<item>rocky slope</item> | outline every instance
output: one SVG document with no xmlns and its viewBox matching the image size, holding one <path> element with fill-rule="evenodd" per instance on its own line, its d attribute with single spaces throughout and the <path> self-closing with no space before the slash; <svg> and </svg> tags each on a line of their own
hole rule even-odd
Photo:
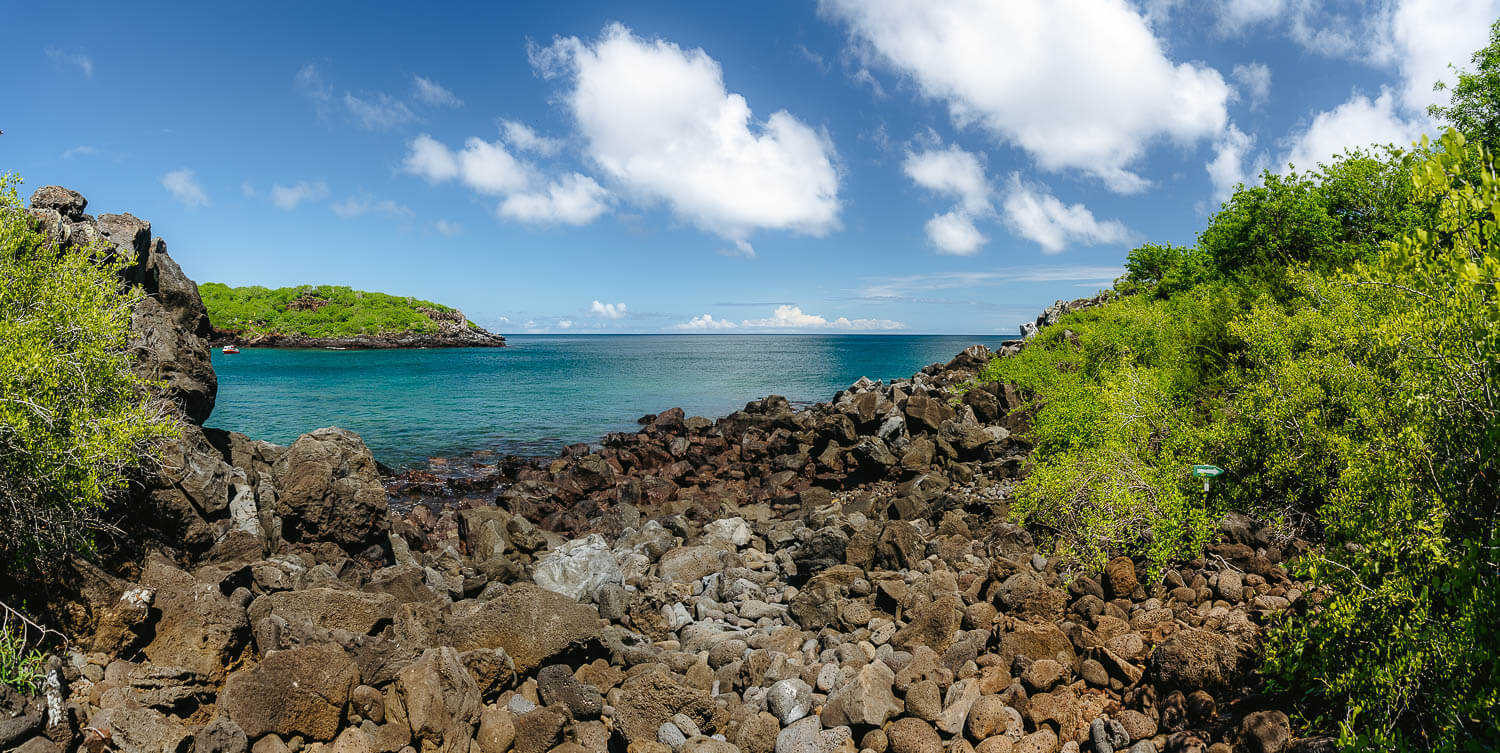
<svg viewBox="0 0 1500 753">
<path fill-rule="evenodd" d="M 1038 554 L 1030 533 L 1006 522 L 1009 486 L 1025 467 L 1024 421 L 1014 392 L 997 385 L 950 396 L 991 354 L 976 348 L 895 384 L 859 382 L 826 403 L 799 410 L 772 396 L 713 422 L 671 410 L 644 419 L 641 431 L 574 447 L 551 461 L 506 458 L 454 477 L 419 471 L 386 480 L 358 436 L 334 428 L 312 432 L 285 447 L 191 427 L 138 500 L 141 550 L 104 568 L 79 561 L 65 589 L 41 596 L 74 643 L 51 662 L 46 698 L 32 702 L 0 693 L 0 750 L 243 753 L 606 753 L 986 753 L 1078 751 L 1309 751 L 1326 749 L 1326 739 L 1292 741 L 1288 718 L 1252 671 L 1263 624 L 1313 601 L 1283 566 L 1305 546 L 1240 517 L 1226 518 L 1204 556 L 1149 579 L 1143 564 L 1119 557 L 1095 577 Z"/>
<path fill-rule="evenodd" d="M 132 329 L 135 335 L 131 345 L 140 372 L 149 378 L 167 381 L 169 392 L 192 422 L 201 423 L 212 412 L 217 382 L 209 357 L 210 323 L 195 284 L 185 276 L 168 254 L 164 239 L 152 237 L 151 224 L 128 213 L 93 216 L 84 213 L 88 201 L 78 192 L 57 186 L 39 188 L 31 198 L 29 211 L 54 243 L 86 245 L 102 240 L 112 252 L 134 260 L 122 273 L 122 283 L 140 286 L 147 295 L 132 314 Z"/>
</svg>

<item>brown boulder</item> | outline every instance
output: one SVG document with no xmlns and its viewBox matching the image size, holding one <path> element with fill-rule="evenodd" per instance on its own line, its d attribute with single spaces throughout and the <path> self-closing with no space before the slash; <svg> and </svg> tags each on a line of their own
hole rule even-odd
<svg viewBox="0 0 1500 753">
<path fill-rule="evenodd" d="M 656 740 L 658 728 L 676 713 L 686 714 L 705 734 L 723 730 L 728 718 L 709 693 L 686 686 L 665 670 L 645 671 L 626 680 L 621 687 L 621 702 L 616 706 L 614 719 L 627 744 Z"/>
<path fill-rule="evenodd" d="M 465 601 L 455 604 L 447 626 L 455 647 L 462 652 L 482 648 L 502 648 L 514 661 L 516 672 L 531 673 L 556 655 L 599 641 L 601 634 L 597 607 L 581 604 L 565 596 L 525 582 L 515 584 L 488 601 Z"/>
<path fill-rule="evenodd" d="M 230 675 L 219 697 L 219 707 L 252 739 L 268 734 L 285 736 L 300 735 L 315 740 L 325 741 L 333 739 L 352 691 L 358 682 L 358 669 L 339 647 L 325 644 L 316 644 L 305 647 L 271 653 L 257 666 Z"/>
<path fill-rule="evenodd" d="M 279 505 L 283 510 L 284 524 L 283 537 L 290 541 L 308 542 L 323 541 L 333 542 L 352 552 L 386 541 L 390 527 L 389 509 L 374 458 L 357 434 L 339 428 L 325 428 L 300 436 L 273 466 Z"/>
<path fill-rule="evenodd" d="M 1187 689 L 1227 687 L 1236 679 L 1240 662 L 1240 655 L 1235 643 L 1230 639 L 1216 632 L 1199 628 L 1186 628 L 1175 632 L 1153 650 L 1149 660 L 1149 670 L 1154 681 L 1161 686 Z"/>
<path fill-rule="evenodd" d="M 909 622 L 891 638 L 891 644 L 899 649 L 912 650 L 921 645 L 928 646 L 940 655 L 953 644 L 954 635 L 961 627 L 963 616 L 963 603 L 954 596 L 945 596 L 914 610 Z"/>
</svg>

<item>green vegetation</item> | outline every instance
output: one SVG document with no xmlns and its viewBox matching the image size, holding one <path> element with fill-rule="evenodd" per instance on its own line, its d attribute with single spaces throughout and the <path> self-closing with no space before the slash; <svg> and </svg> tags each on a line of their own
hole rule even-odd
<svg viewBox="0 0 1500 753">
<path fill-rule="evenodd" d="M 1337 729 L 1347 749 L 1477 750 L 1500 741 L 1500 516 L 1500 200 L 1500 186 L 1489 151 L 1452 131 L 1437 145 L 1424 143 L 1411 152 L 1351 153 L 1311 173 L 1264 176 L 1263 184 L 1236 192 L 1190 248 L 1147 245 L 1132 252 L 1114 302 L 1068 315 L 1016 356 L 993 361 L 980 378 L 1015 383 L 1030 397 L 1034 467 L 1011 508 L 1019 520 L 1049 533 L 1058 552 L 1097 567 L 1117 552 L 1146 555 L 1156 568 L 1198 553 L 1224 512 L 1238 510 L 1274 520 L 1322 543 L 1295 566 L 1319 586 L 1321 599 L 1311 611 L 1275 626 L 1266 643 L 1265 668 L 1276 689 L 1296 694 L 1310 726 Z M 1196 462 L 1223 466 L 1227 472 L 1208 493 L 1188 473 Z"/>
<path fill-rule="evenodd" d="M 1488 46 L 1476 52 L 1472 57 L 1473 71 L 1458 69 L 1458 80 L 1451 93 L 1451 104 L 1446 107 L 1435 105 L 1429 107 L 1429 115 L 1447 122 L 1472 140 L 1480 142 L 1492 151 L 1500 150 L 1500 20 L 1491 26 L 1491 40 Z M 1443 91 L 1447 86 L 1439 81 L 1434 90 Z"/>
<path fill-rule="evenodd" d="M 128 262 L 99 248 L 53 248 L 19 208 L 14 176 L 0 176 L 0 357 L 0 570 L 11 576 L 46 570 L 57 555 L 93 548 L 95 535 L 108 527 L 102 515 L 108 503 L 125 488 L 128 472 L 150 456 L 154 443 L 176 434 L 177 424 L 165 401 L 154 395 L 151 384 L 134 374 L 128 349 L 131 310 L 141 294 L 138 289 L 122 290 L 117 275 Z"/>
<path fill-rule="evenodd" d="M 30 695 L 38 691 L 43 678 L 45 655 L 26 639 L 25 631 L 20 628 L 13 628 L 8 625 L 0 628 L 0 684 L 22 693 Z"/>
<path fill-rule="evenodd" d="M 427 301 L 372 292 L 357 291 L 345 286 L 307 286 L 272 289 L 259 286 L 232 287 L 219 283 L 202 283 L 199 290 L 213 327 L 248 338 L 260 335 L 297 335 L 315 338 L 333 338 L 359 335 L 434 334 L 440 332 L 440 319 L 475 327 L 461 317 L 455 309 Z"/>
</svg>

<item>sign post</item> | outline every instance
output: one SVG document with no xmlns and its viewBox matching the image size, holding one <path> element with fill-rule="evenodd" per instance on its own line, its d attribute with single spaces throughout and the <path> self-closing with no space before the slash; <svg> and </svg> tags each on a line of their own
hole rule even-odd
<svg viewBox="0 0 1500 753">
<path fill-rule="evenodd" d="M 1203 478 L 1203 486 L 1205 493 L 1210 489 L 1210 480 L 1221 475 L 1225 472 L 1222 468 L 1212 465 L 1206 465 L 1200 464 L 1192 467 L 1191 476 Z"/>
</svg>

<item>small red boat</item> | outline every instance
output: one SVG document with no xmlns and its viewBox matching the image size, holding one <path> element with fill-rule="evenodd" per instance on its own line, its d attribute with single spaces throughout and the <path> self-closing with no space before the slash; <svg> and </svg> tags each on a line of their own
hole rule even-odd
<svg viewBox="0 0 1500 753">
<path fill-rule="evenodd" d="M 236 346 L 232 345 L 227 345 L 222 348 L 222 353 L 227 354 L 238 354 L 240 351 Z"/>
</svg>

